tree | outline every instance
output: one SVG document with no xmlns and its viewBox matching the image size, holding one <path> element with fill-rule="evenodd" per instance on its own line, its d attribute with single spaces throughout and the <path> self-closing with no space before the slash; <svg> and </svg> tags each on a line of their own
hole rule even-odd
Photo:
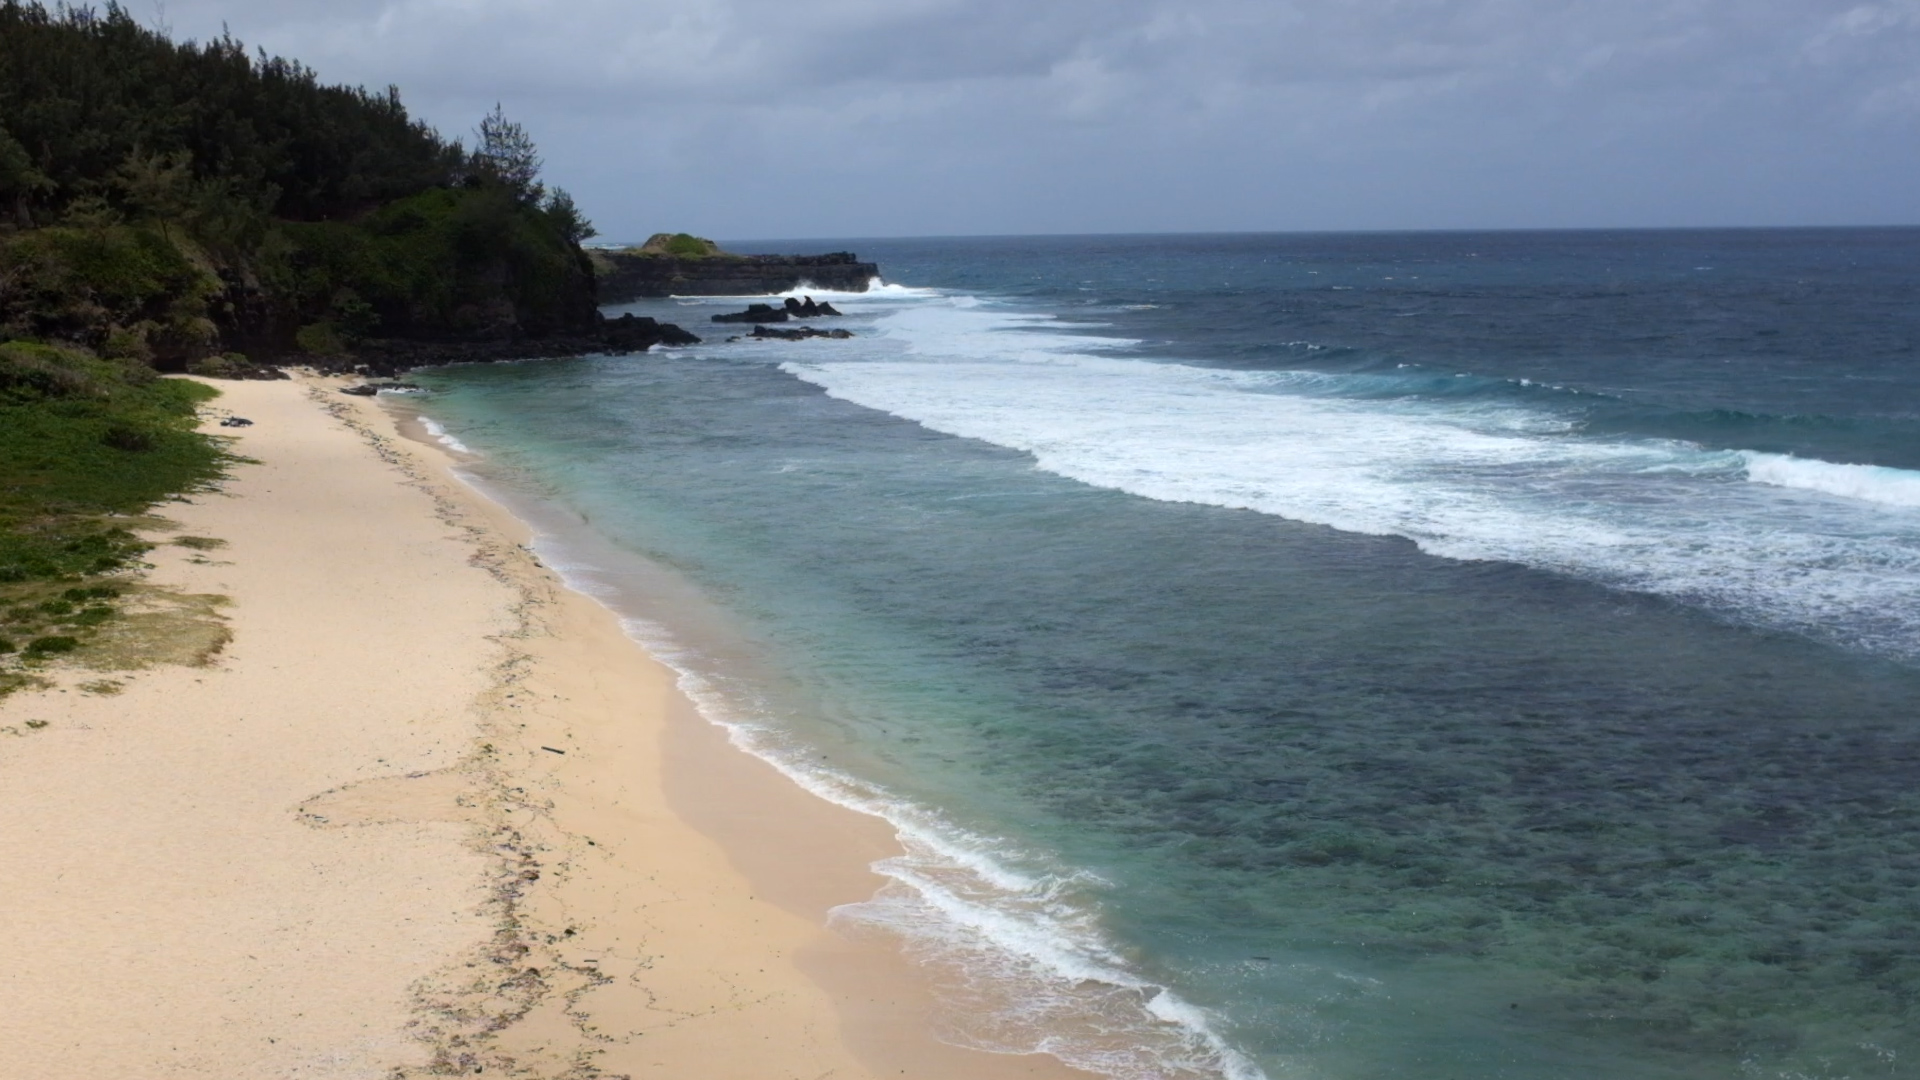
<svg viewBox="0 0 1920 1080">
<path fill-rule="evenodd" d="M 497 102 L 495 109 L 482 120 L 476 131 L 477 143 L 471 155 L 471 167 L 478 176 L 505 186 L 522 206 L 539 205 L 545 190 L 538 178 L 542 163 L 532 139 L 521 125 L 505 118 L 501 105 Z"/>
<path fill-rule="evenodd" d="M 185 217 L 194 204 L 194 183 L 191 155 L 184 151 L 168 154 L 145 154 L 136 150 L 128 155 L 116 171 L 114 184 L 122 192 L 125 202 L 137 218 L 158 221 L 165 233 L 169 222 Z"/>
<path fill-rule="evenodd" d="M 30 229 L 34 224 L 27 204 L 33 192 L 52 189 L 53 184 L 46 176 L 34 168 L 29 152 L 4 127 L 0 125 L 0 198 L 12 197 L 17 226 Z"/>
<path fill-rule="evenodd" d="M 557 186 L 548 197 L 543 209 L 563 237 L 571 244 L 577 245 L 583 241 L 597 235 L 597 231 L 590 221 L 579 211 L 570 194 Z"/>
</svg>

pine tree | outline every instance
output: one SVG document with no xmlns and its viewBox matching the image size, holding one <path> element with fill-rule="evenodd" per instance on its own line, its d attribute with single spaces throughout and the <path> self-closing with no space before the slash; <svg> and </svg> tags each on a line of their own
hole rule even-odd
<svg viewBox="0 0 1920 1080">
<path fill-rule="evenodd" d="M 545 191 L 544 186 L 538 179 L 542 161 L 532 140 L 521 125 L 505 118 L 501 104 L 497 103 L 495 109 L 481 121 L 476 131 L 478 141 L 471 158 L 472 170 L 481 178 L 505 186 L 521 205 L 531 206 L 540 204 Z"/>
<path fill-rule="evenodd" d="M 580 212 L 570 194 L 563 189 L 556 186 L 548 196 L 543 209 L 563 237 L 571 244 L 577 244 L 596 235 L 597 231 L 590 221 Z"/>
</svg>

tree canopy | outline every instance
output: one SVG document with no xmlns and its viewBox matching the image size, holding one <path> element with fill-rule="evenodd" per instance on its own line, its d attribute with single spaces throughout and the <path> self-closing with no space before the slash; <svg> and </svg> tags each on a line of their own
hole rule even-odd
<svg viewBox="0 0 1920 1080">
<path fill-rule="evenodd" d="M 362 337 L 488 338 L 538 336 L 596 325 L 592 273 L 577 244 L 594 231 L 566 191 L 544 185 L 535 141 L 498 106 L 479 122 L 472 152 L 409 116 L 397 90 L 326 85 L 299 62 L 253 52 L 226 33 L 216 40 L 177 42 L 139 23 L 122 6 L 50 8 L 35 0 L 0 0 L 0 338 L 60 340 L 177 367 L 225 351 L 337 353 Z"/>
<path fill-rule="evenodd" d="M 55 8 L 14 0 L 0 0 L 0 186 L 0 198 L 29 200 L 32 209 L 55 212 L 93 192 L 131 157 L 185 161 L 192 184 L 212 184 L 276 217 L 297 220 L 338 219 L 448 181 L 463 164 L 461 148 L 408 116 L 397 91 L 323 85 L 313 71 L 294 61 L 254 54 L 228 35 L 205 43 L 176 43 L 137 22 L 122 6 Z M 24 154 L 25 171 L 8 165 L 16 145 Z"/>
<path fill-rule="evenodd" d="M 470 159 L 471 166 L 478 174 L 503 186 L 525 205 L 533 205 L 540 202 L 545 189 L 538 176 L 543 163 L 531 138 L 520 124 L 507 119 L 501 105 L 497 103 L 492 112 L 482 119 L 476 130 L 476 144 Z"/>
</svg>

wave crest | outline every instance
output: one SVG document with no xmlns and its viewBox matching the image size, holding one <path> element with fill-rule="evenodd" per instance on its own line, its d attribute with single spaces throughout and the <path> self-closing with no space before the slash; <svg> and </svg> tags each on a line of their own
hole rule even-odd
<svg viewBox="0 0 1920 1080">
<path fill-rule="evenodd" d="M 1779 487 L 1803 489 L 1842 497 L 1903 507 L 1920 508 L 1920 472 L 1881 466 L 1837 463 L 1785 455 L 1743 451 L 1748 481 Z"/>
</svg>

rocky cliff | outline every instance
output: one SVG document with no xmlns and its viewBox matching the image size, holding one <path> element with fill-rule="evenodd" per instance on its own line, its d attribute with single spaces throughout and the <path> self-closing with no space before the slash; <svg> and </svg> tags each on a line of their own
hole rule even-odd
<svg viewBox="0 0 1920 1080">
<path fill-rule="evenodd" d="M 823 291 L 864 292 L 878 274 L 878 264 L 858 261 L 854 254 L 842 252 L 815 256 L 777 255 L 717 255 L 687 258 L 630 251 L 593 252 L 596 268 L 598 299 L 601 304 L 618 304 L 645 297 L 770 295 L 806 286 Z"/>
</svg>

